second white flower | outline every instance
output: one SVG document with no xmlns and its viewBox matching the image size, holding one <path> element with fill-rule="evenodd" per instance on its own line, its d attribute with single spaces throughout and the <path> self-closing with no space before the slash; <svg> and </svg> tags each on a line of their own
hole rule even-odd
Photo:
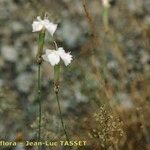
<svg viewBox="0 0 150 150">
<path fill-rule="evenodd" d="M 53 66 L 58 64 L 60 61 L 62 59 L 66 66 L 70 64 L 72 60 L 72 56 L 69 51 L 67 54 L 64 49 L 62 48 L 64 47 L 60 47 L 56 50 L 54 50 L 46 49 L 44 56 L 43 54 L 42 57 L 43 59 L 48 62 Z"/>
</svg>

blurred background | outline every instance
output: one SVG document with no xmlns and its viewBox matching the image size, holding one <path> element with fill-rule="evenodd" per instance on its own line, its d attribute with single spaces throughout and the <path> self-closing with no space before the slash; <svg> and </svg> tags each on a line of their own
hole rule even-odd
<svg viewBox="0 0 150 150">
<path fill-rule="evenodd" d="M 37 49 L 37 43 L 38 33 L 32 33 L 32 23 L 38 15 L 46 12 L 48 14 L 50 21 L 58 24 L 58 29 L 54 37 L 59 46 L 63 46 L 66 51 L 70 51 L 73 56 L 73 61 L 67 68 L 62 64 L 61 73 L 60 99 L 63 116 L 70 139 L 75 140 L 87 140 L 88 144 L 84 147 L 76 147 L 71 149 L 99 150 L 103 149 L 118 150 L 146 150 L 150 149 L 150 104 L 150 89 L 149 85 L 150 81 L 149 71 L 150 57 L 150 0 L 110 0 L 110 7 L 105 10 L 101 0 L 4 0 L 0 0 L 0 139 L 13 141 L 36 140 L 37 133 L 38 121 L 37 117 L 38 113 L 37 94 L 37 66 L 35 57 Z M 61 126 L 59 113 L 53 88 L 53 68 L 48 64 L 44 62 L 42 64 L 42 136 L 43 140 L 56 140 L 65 139 Z M 51 41 L 50 35 L 46 34 L 46 48 L 51 48 L 55 45 Z M 9 147 L 8 149 L 22 150 L 27 149 L 35 149 L 33 148 Z M 60 147 L 48 148 L 49 149 L 67 149 Z M 7 149 L 0 147 L 0 149 Z"/>
</svg>

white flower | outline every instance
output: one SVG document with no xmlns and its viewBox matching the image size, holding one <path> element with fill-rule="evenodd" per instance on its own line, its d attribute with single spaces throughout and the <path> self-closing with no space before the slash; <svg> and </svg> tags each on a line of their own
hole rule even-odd
<svg viewBox="0 0 150 150">
<path fill-rule="evenodd" d="M 57 65 L 60 61 L 60 59 L 62 59 L 66 66 L 70 64 L 72 59 L 72 56 L 69 51 L 67 54 L 64 49 L 61 47 L 60 47 L 56 50 L 52 50 L 46 49 L 46 51 L 44 55 L 42 55 L 42 57 L 45 61 L 49 62 L 52 66 Z"/>
<path fill-rule="evenodd" d="M 102 0 L 103 6 L 106 7 L 110 7 L 109 0 Z"/>
<path fill-rule="evenodd" d="M 37 21 L 33 21 L 32 26 L 33 32 L 37 32 L 40 31 L 45 28 L 46 29 L 47 29 L 49 33 L 53 36 L 53 35 L 57 28 L 57 24 L 55 24 L 51 22 L 47 19 L 42 20 L 40 16 L 38 16 L 37 19 Z"/>
</svg>

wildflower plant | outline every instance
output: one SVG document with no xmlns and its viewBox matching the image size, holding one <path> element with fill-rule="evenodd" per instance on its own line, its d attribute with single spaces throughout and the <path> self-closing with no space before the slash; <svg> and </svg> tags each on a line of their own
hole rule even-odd
<svg viewBox="0 0 150 150">
<path fill-rule="evenodd" d="M 64 63 L 66 67 L 67 66 L 71 63 L 72 59 L 72 54 L 71 56 L 70 52 L 65 52 L 64 48 L 62 47 L 58 47 L 56 42 L 54 41 L 55 46 L 55 50 L 46 49 L 44 55 L 43 53 L 43 49 L 45 42 L 45 33 L 48 32 L 49 32 L 51 36 L 53 36 L 57 28 L 57 24 L 55 24 L 49 21 L 46 15 L 45 16 L 43 19 L 39 16 L 38 16 L 36 21 L 33 21 L 32 26 L 33 32 L 35 32 L 39 33 L 38 44 L 38 49 L 36 59 L 38 66 L 38 94 L 39 110 L 39 114 L 38 121 L 39 119 L 38 134 L 38 141 L 41 141 L 41 121 L 42 116 L 41 97 L 41 65 L 43 61 L 43 60 L 47 62 L 53 67 L 54 67 L 54 89 L 56 96 L 58 106 L 61 119 L 61 121 L 62 127 L 66 136 L 67 141 L 69 141 L 68 135 L 67 134 L 62 116 L 60 104 L 59 99 L 59 86 L 60 68 L 60 63 L 61 59 Z M 40 150 L 40 147 L 39 148 Z"/>
<path fill-rule="evenodd" d="M 64 49 L 62 48 L 64 47 L 60 47 L 58 48 L 57 44 L 54 40 L 56 50 L 51 50 L 47 49 L 46 48 L 45 53 L 46 54 L 42 55 L 43 60 L 44 60 L 50 64 L 50 65 L 54 67 L 54 93 L 55 91 L 58 106 L 61 119 L 61 123 L 65 134 L 66 136 L 66 140 L 69 141 L 69 139 L 65 128 L 64 121 L 63 121 L 61 109 L 59 99 L 59 86 L 60 82 L 59 84 L 60 72 L 60 61 L 62 60 L 67 67 L 71 62 L 72 60 L 72 56 L 69 51 L 67 54 Z"/>
</svg>

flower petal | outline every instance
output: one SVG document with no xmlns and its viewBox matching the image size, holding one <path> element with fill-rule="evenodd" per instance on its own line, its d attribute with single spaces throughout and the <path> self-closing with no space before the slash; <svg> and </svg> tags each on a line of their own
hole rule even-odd
<svg viewBox="0 0 150 150">
<path fill-rule="evenodd" d="M 102 0 L 103 6 L 106 7 L 110 7 L 109 0 Z"/>
<path fill-rule="evenodd" d="M 48 21 L 50 20 L 44 19 L 44 25 L 45 27 L 52 36 L 53 36 L 53 35 L 57 28 L 57 24 L 55 24 L 51 22 Z"/>
<path fill-rule="evenodd" d="M 38 32 L 38 31 L 42 30 L 43 26 L 43 24 L 42 23 L 38 21 L 34 21 L 32 24 L 32 30 L 33 28 L 32 32 Z"/>
<path fill-rule="evenodd" d="M 64 57 L 61 57 L 63 60 L 66 66 L 70 64 L 72 60 L 72 55 L 70 53 L 66 53 L 62 56 Z"/>
<path fill-rule="evenodd" d="M 60 56 L 64 54 L 65 53 L 65 49 L 64 51 L 63 47 L 59 47 L 58 49 L 58 53 Z"/>
<path fill-rule="evenodd" d="M 72 59 L 72 56 L 69 51 L 67 54 L 61 46 L 59 49 L 58 47 L 58 53 L 61 58 L 64 62 L 66 66 L 70 64 Z"/>
<path fill-rule="evenodd" d="M 37 20 L 39 21 L 42 21 L 41 16 L 37 16 Z"/>
<path fill-rule="evenodd" d="M 55 50 L 46 49 L 45 52 L 46 55 L 48 55 L 52 53 L 53 52 L 55 52 Z"/>
<path fill-rule="evenodd" d="M 60 61 L 60 57 L 56 51 L 52 52 L 52 53 L 47 55 L 48 59 L 48 60 L 52 66 L 53 66 L 59 63 Z"/>
<path fill-rule="evenodd" d="M 42 55 L 43 60 L 49 62 L 49 60 L 47 56 L 48 55 L 43 54 L 45 55 Z"/>
</svg>

